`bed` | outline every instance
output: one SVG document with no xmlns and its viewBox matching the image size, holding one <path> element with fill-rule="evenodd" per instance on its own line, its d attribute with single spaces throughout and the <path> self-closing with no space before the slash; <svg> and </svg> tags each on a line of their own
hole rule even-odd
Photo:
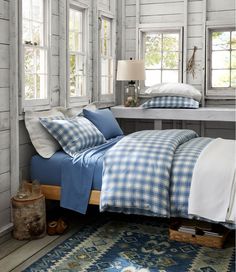
<svg viewBox="0 0 236 272">
<path fill-rule="evenodd" d="M 41 183 L 41 189 L 46 198 L 52 200 L 60 200 L 62 207 L 74 210 L 81 213 L 86 213 L 87 204 L 100 205 L 100 211 L 108 211 L 151 216 L 193 218 L 188 215 L 189 200 L 194 174 L 194 167 L 199 157 L 215 140 L 208 138 L 199 137 L 195 132 L 188 130 L 165 130 L 163 131 L 143 131 L 134 133 L 125 137 L 121 136 L 110 140 L 106 143 L 88 150 L 75 159 L 61 151 L 57 152 L 49 159 L 45 159 L 37 155 L 33 156 L 31 163 L 31 180 L 38 179 Z M 221 222 L 217 212 L 216 217 L 203 217 L 216 222 Z M 225 182 L 225 187 L 231 187 Z M 197 187 L 204 187 L 204 184 Z M 199 193 L 204 195 L 204 191 Z"/>
<path fill-rule="evenodd" d="M 33 144 L 39 155 L 34 156 L 31 161 L 31 180 L 40 180 L 42 191 L 47 199 L 60 200 L 61 207 L 85 214 L 89 204 L 99 205 L 100 212 L 107 211 L 161 217 L 178 217 L 193 218 L 194 216 L 201 217 L 217 222 L 234 221 L 236 212 L 236 180 L 234 158 L 235 141 L 200 137 L 194 131 L 185 129 L 159 130 L 148 130 L 140 131 L 124 136 L 118 123 L 109 109 L 90 111 L 83 108 L 83 116 L 79 115 L 70 118 L 55 109 L 49 112 L 26 114 L 26 124 Z M 63 151 L 58 151 L 61 147 Z"/>
</svg>

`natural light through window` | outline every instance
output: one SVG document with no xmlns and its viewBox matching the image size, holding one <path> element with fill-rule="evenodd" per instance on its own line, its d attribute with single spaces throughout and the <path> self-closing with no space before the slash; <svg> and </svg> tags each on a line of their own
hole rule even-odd
<svg viewBox="0 0 236 272">
<path fill-rule="evenodd" d="M 236 88 L 236 31 L 212 31 L 211 34 L 211 88 Z"/>
<path fill-rule="evenodd" d="M 47 62 L 48 48 L 47 41 L 46 24 L 45 5 L 46 1 L 40 0 L 22 0 L 22 27 L 23 61 L 24 69 L 23 84 L 24 96 L 25 100 L 42 99 L 46 99 L 48 95 L 48 73 Z"/>
<path fill-rule="evenodd" d="M 145 86 L 151 86 L 159 83 L 170 82 L 180 82 L 180 33 L 168 32 L 148 32 L 144 34 L 144 44 L 143 42 L 145 64 L 146 76 Z"/>
<path fill-rule="evenodd" d="M 70 88 L 70 97 L 79 97 L 86 96 L 86 62 L 85 43 L 85 39 L 84 12 L 80 10 L 70 8 L 69 17 L 69 58 L 70 80 L 69 84 Z"/>
<path fill-rule="evenodd" d="M 113 92 L 113 66 L 112 45 L 112 20 L 102 17 L 101 22 L 100 46 L 101 52 L 101 94 L 112 94 Z"/>
</svg>

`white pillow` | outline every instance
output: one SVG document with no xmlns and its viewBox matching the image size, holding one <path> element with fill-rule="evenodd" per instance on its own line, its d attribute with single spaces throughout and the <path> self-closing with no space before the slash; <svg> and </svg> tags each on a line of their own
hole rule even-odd
<svg viewBox="0 0 236 272">
<path fill-rule="evenodd" d="M 201 92 L 195 88 L 191 85 L 182 83 L 167 83 L 163 84 L 158 84 L 148 88 L 152 90 L 145 90 L 152 96 L 179 96 L 184 97 L 191 98 L 199 102 L 201 99 Z"/>
<path fill-rule="evenodd" d="M 45 158 L 49 158 L 57 151 L 61 148 L 59 144 L 50 134 L 41 124 L 39 120 L 40 117 L 53 117 L 57 116 L 60 117 L 64 117 L 63 113 L 56 108 L 53 109 L 48 111 L 32 112 L 33 111 L 25 112 L 25 124 L 28 131 L 32 143 L 39 155 L 40 155 Z"/>
</svg>

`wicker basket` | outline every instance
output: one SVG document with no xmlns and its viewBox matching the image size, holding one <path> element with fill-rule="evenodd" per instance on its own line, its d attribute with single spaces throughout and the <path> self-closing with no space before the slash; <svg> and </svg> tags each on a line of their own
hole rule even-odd
<svg viewBox="0 0 236 272">
<path fill-rule="evenodd" d="M 224 232 L 221 232 L 222 236 L 218 237 L 205 235 L 192 234 L 178 231 L 179 224 L 172 224 L 169 229 L 169 237 L 171 240 L 175 240 L 180 242 L 184 242 L 188 243 L 197 244 L 208 247 L 219 248 L 223 248 L 224 244 L 225 241 L 229 233 L 229 231 L 225 229 Z"/>
</svg>

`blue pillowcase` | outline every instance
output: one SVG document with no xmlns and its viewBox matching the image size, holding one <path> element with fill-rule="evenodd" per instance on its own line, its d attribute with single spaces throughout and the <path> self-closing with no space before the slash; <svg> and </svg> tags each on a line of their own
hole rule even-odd
<svg viewBox="0 0 236 272">
<path fill-rule="evenodd" d="M 65 152 L 71 156 L 75 158 L 78 154 L 87 149 L 107 142 L 103 135 L 90 121 L 83 117 L 75 117 L 71 119 L 67 119 L 62 117 L 56 118 L 52 117 L 50 118 L 39 118 L 40 122 L 59 143 Z"/>
<path fill-rule="evenodd" d="M 84 109 L 83 111 L 84 117 L 85 117 L 94 124 L 97 128 L 104 136 L 107 140 L 124 134 L 120 127 L 118 123 L 114 117 L 112 113 L 109 109 L 106 109 L 91 111 Z"/>
<path fill-rule="evenodd" d="M 194 109 L 199 108 L 199 102 L 191 98 L 174 96 L 162 96 L 160 97 L 156 97 L 149 100 L 142 104 L 142 107 L 146 109 L 151 108 L 192 108 Z"/>
</svg>

